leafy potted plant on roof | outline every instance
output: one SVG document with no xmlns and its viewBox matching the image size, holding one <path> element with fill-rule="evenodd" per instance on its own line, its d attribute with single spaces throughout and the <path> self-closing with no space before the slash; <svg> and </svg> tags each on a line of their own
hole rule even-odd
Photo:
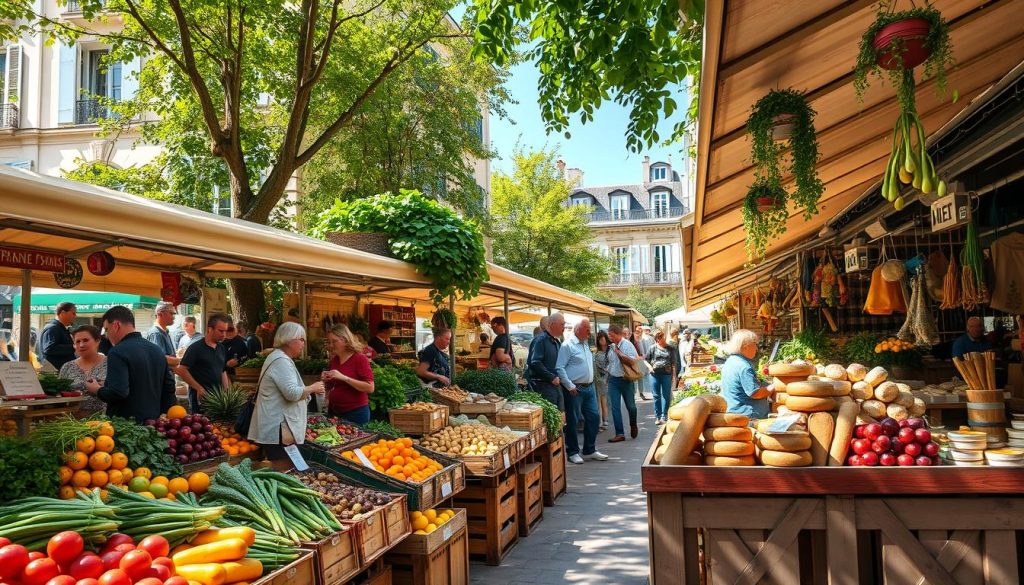
<svg viewBox="0 0 1024 585">
<path fill-rule="evenodd" d="M 916 108 L 914 67 L 922 66 L 922 81 L 934 79 L 938 95 L 945 95 L 947 91 L 946 71 L 954 64 L 948 26 L 940 12 L 927 1 L 921 7 L 912 1 L 912 9 L 896 12 L 894 0 L 880 3 L 875 21 L 865 32 L 861 40 L 855 71 L 854 86 L 858 99 L 862 100 L 867 87 L 869 74 L 888 77 L 896 91 L 900 112 L 892 136 L 892 151 L 883 179 L 881 194 L 899 210 L 906 204 L 900 193 L 900 183 L 909 184 L 924 193 L 936 192 L 939 197 L 946 194 L 946 184 L 938 178 L 933 161 L 927 152 L 925 130 Z"/>
<path fill-rule="evenodd" d="M 758 178 L 748 191 L 743 204 L 742 214 L 746 237 L 746 249 L 749 258 L 762 257 L 771 238 L 784 232 L 788 215 L 786 207 L 787 197 L 777 178 L 771 179 Z"/>
<path fill-rule="evenodd" d="M 806 219 L 817 213 L 817 204 L 825 188 L 815 172 L 819 156 L 817 139 L 813 122 L 815 113 L 801 93 L 792 89 L 772 90 L 759 100 L 754 106 L 747 122 L 747 131 L 752 145 L 751 160 L 759 177 L 781 177 L 783 157 L 787 140 L 789 148 L 789 169 L 794 179 L 795 191 L 789 196 L 798 208 L 802 208 Z M 773 207 L 769 200 L 760 204 L 768 212 Z M 782 187 L 774 188 L 781 180 L 772 179 L 773 191 L 778 191 Z"/>
</svg>

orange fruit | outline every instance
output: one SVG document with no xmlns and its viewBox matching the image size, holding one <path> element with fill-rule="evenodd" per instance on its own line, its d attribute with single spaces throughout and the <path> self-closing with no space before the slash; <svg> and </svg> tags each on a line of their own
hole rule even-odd
<svg viewBox="0 0 1024 585">
<path fill-rule="evenodd" d="M 155 495 L 150 492 L 146 491 L 142 492 L 139 492 L 138 495 L 151 499 L 156 499 Z"/>
<path fill-rule="evenodd" d="M 139 467 L 134 470 L 133 477 L 143 477 L 148 480 L 152 478 L 152 471 L 145 467 Z"/>
<path fill-rule="evenodd" d="M 91 485 L 94 487 L 98 487 L 102 488 L 106 486 L 109 482 L 109 478 L 108 474 L 104 471 L 99 470 L 91 471 Z"/>
<path fill-rule="evenodd" d="M 75 488 L 70 485 L 62 485 L 59 490 L 59 495 L 60 499 L 68 500 L 75 498 Z"/>
<path fill-rule="evenodd" d="M 168 486 L 169 482 L 168 478 L 164 476 L 156 476 L 151 479 L 150 484 L 159 484 L 164 486 Z"/>
<path fill-rule="evenodd" d="M 205 493 L 209 487 L 210 483 L 210 477 L 204 472 L 196 472 L 188 476 L 189 490 L 199 495 L 201 495 Z"/>
<path fill-rule="evenodd" d="M 90 437 L 80 437 L 76 442 L 76 450 L 83 453 L 87 455 L 91 454 L 95 449 L 95 440 Z"/>
<path fill-rule="evenodd" d="M 64 457 L 66 465 L 73 470 L 82 470 L 88 465 L 89 457 L 85 453 L 78 451 L 66 453 Z"/>
<path fill-rule="evenodd" d="M 111 455 L 112 463 L 111 468 L 119 470 L 124 470 L 127 466 L 128 462 L 128 458 L 125 454 L 120 452 L 116 452 Z"/>
<path fill-rule="evenodd" d="M 77 470 L 73 475 L 71 481 L 72 486 L 80 488 L 87 487 L 91 481 L 91 472 L 84 470 Z"/>
<path fill-rule="evenodd" d="M 104 471 L 110 468 L 112 463 L 112 459 L 109 453 L 98 451 L 92 454 L 89 459 L 89 465 L 90 469 Z"/>
<path fill-rule="evenodd" d="M 121 471 L 113 468 L 107 471 L 108 479 L 108 484 L 113 485 L 121 485 L 123 482 L 123 475 Z"/>
<path fill-rule="evenodd" d="M 125 467 L 120 470 L 122 474 L 123 482 L 126 483 L 132 479 L 133 475 L 133 470 L 127 467 Z"/>
<path fill-rule="evenodd" d="M 100 489 L 100 493 L 99 494 L 102 501 L 106 501 L 108 499 L 109 493 L 107 489 Z"/>
<path fill-rule="evenodd" d="M 95 443 L 95 448 L 96 450 L 108 453 L 113 452 L 115 445 L 114 439 L 109 436 L 101 435 L 96 438 Z"/>
<path fill-rule="evenodd" d="M 102 422 L 98 428 L 98 432 L 100 436 L 114 437 L 115 432 L 114 428 L 112 424 L 108 422 Z"/>
<path fill-rule="evenodd" d="M 74 471 L 70 467 L 64 466 L 59 467 L 59 474 L 61 482 L 61 485 L 67 485 L 71 480 Z"/>
<path fill-rule="evenodd" d="M 169 490 L 172 495 L 183 492 L 189 492 L 189 484 L 187 479 L 180 477 L 169 480 L 168 486 Z"/>
<path fill-rule="evenodd" d="M 168 409 L 167 413 L 167 417 L 171 419 L 179 419 L 185 417 L 187 414 L 187 410 L 183 407 L 179 405 L 175 405 Z"/>
</svg>

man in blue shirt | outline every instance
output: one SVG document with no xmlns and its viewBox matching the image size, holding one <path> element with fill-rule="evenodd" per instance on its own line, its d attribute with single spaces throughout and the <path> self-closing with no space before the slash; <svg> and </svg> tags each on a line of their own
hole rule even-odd
<svg viewBox="0 0 1024 585">
<path fill-rule="evenodd" d="M 159 347 L 166 357 L 166 361 L 171 368 L 179 365 L 180 361 L 176 354 L 175 348 L 168 327 L 173 324 L 175 317 L 175 311 L 172 303 L 165 301 L 161 301 L 157 303 L 155 310 L 155 322 L 146 332 L 144 336 L 147 340 Z"/>
<path fill-rule="evenodd" d="M 968 319 L 967 324 L 967 330 L 965 334 L 959 337 L 953 342 L 951 354 L 954 357 L 962 358 L 966 353 L 988 351 L 992 348 L 985 335 L 984 324 L 980 317 L 975 316 Z"/>
<path fill-rule="evenodd" d="M 591 326 L 588 319 L 583 319 L 574 327 L 573 332 L 559 348 L 556 365 L 556 372 L 562 384 L 565 404 L 566 422 L 564 429 L 566 451 L 569 461 L 575 464 L 582 464 L 584 459 L 607 460 L 607 456 L 596 450 L 596 437 L 598 433 L 599 415 L 596 391 L 594 385 L 595 376 L 594 357 L 589 345 Z M 584 441 L 583 452 L 581 457 L 577 431 L 577 403 L 580 404 L 584 420 Z"/>
</svg>

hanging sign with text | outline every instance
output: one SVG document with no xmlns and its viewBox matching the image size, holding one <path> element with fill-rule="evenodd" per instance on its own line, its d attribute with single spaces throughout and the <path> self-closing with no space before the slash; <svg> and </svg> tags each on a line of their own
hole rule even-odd
<svg viewBox="0 0 1024 585">
<path fill-rule="evenodd" d="M 966 194 L 951 194 L 939 199 L 931 205 L 931 225 L 933 233 L 942 231 L 968 223 L 970 216 L 970 203 Z"/>
<path fill-rule="evenodd" d="M 37 270 L 61 273 L 65 272 L 65 258 L 63 254 L 9 246 L 0 246 L 0 266 L 32 270 Z"/>
</svg>

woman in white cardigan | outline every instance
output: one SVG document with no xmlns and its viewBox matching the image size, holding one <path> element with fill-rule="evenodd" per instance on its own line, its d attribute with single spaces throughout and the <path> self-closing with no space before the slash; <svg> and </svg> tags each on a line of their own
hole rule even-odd
<svg viewBox="0 0 1024 585">
<path fill-rule="evenodd" d="M 323 382 L 317 382 L 306 387 L 293 360 L 301 356 L 306 340 L 304 327 L 296 323 L 286 322 L 280 325 L 274 337 L 275 350 L 268 356 L 261 371 L 257 397 L 248 435 L 248 439 L 261 445 L 265 456 L 269 459 L 281 459 L 286 457 L 283 446 L 303 443 L 306 429 L 308 401 L 313 394 L 323 395 L 325 391 Z"/>
</svg>

